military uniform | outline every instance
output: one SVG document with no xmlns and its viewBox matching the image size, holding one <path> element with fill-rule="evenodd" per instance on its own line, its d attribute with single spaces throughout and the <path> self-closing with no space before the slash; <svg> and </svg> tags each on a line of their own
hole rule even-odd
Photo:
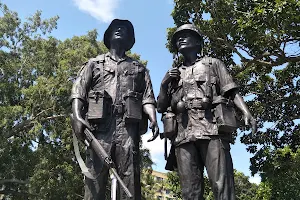
<svg viewBox="0 0 300 200">
<path fill-rule="evenodd" d="M 206 76 L 208 65 L 208 57 L 201 59 L 197 60 L 193 66 L 186 67 L 182 65 L 178 68 L 181 74 L 176 88 L 172 88 L 172 84 L 169 87 L 170 104 L 175 113 L 177 109 L 176 107 L 178 102 L 182 100 L 185 104 L 186 110 L 182 113 L 177 113 L 178 131 L 177 137 L 175 139 L 174 143 L 177 147 L 181 144 L 202 139 L 221 138 L 227 140 L 231 139 L 231 134 L 220 134 L 217 126 L 216 119 L 214 115 L 214 109 L 213 105 L 207 109 L 203 109 L 201 105 L 202 99 L 206 96 L 205 92 Z M 211 86 L 212 104 L 217 100 L 221 98 L 230 91 L 239 88 L 232 79 L 225 66 L 220 60 L 211 58 L 210 76 Z"/>
<path fill-rule="evenodd" d="M 233 168 L 230 153 L 230 147 L 229 143 L 231 139 L 231 134 L 225 133 L 219 133 L 216 121 L 217 121 L 214 110 L 214 105 L 206 109 L 201 109 L 201 101 L 205 96 L 205 84 L 207 80 L 206 75 L 208 65 L 203 64 L 205 60 L 207 63 L 209 58 L 205 58 L 196 62 L 193 66 L 187 67 L 181 65 L 179 69 L 181 73 L 181 77 L 175 90 L 170 88 L 170 97 L 169 101 L 175 111 L 178 125 L 178 130 L 177 135 L 173 141 L 177 163 L 178 170 L 181 182 L 183 198 L 185 200 L 198 199 L 202 199 L 204 194 L 203 177 L 203 173 L 204 167 L 206 167 L 213 191 L 216 199 L 224 199 L 231 200 L 235 199 L 234 194 Z M 211 90 L 212 98 L 213 102 L 232 90 L 237 89 L 237 85 L 233 81 L 225 66 L 220 60 L 212 59 L 210 70 Z M 176 113 L 176 106 L 179 100 L 184 100 L 186 109 L 183 113 Z"/>
<path fill-rule="evenodd" d="M 177 124 L 176 131 L 176 135 L 170 138 L 172 142 L 171 152 L 167 161 L 166 169 L 171 170 L 178 169 L 182 191 L 182 196 L 184 200 L 202 200 L 204 192 L 204 183 L 203 172 L 205 166 L 211 184 L 215 199 L 220 200 L 235 200 L 233 167 L 230 152 L 230 147 L 231 133 L 219 131 L 218 122 L 218 118 L 216 108 L 218 104 L 229 101 L 230 94 L 238 88 L 224 65 L 220 60 L 208 57 L 204 57 L 195 61 L 196 62 L 187 67 L 182 64 L 177 66 L 180 73 L 180 79 L 174 79 L 166 86 L 161 89 L 162 95 L 158 96 L 157 105 L 157 110 L 162 113 L 171 111 L 177 116 L 175 117 Z M 176 39 L 175 35 L 182 31 L 188 31 L 203 39 L 196 27 L 190 24 L 186 24 L 178 28 L 174 34 L 171 43 L 176 48 Z"/>
<path fill-rule="evenodd" d="M 123 59 L 118 61 L 114 60 L 109 53 L 89 60 L 81 70 L 73 86 L 71 97 L 72 99 L 77 98 L 82 100 L 87 105 L 84 112 L 88 121 L 95 130 L 93 133 L 100 143 L 111 157 L 115 164 L 119 175 L 136 200 L 141 200 L 140 174 L 139 161 L 140 163 L 139 146 L 140 134 L 144 134 L 148 127 L 142 126 L 142 122 L 146 120 L 144 115 L 142 115 L 142 106 L 146 104 L 155 104 L 155 100 L 148 70 L 139 62 L 129 57 Z M 87 160 L 86 159 L 87 166 L 89 166 L 97 180 L 85 179 L 85 200 L 105 199 L 105 194 L 108 175 L 108 168 L 104 166 L 92 149 L 88 149 Z M 118 199 L 127 199 L 126 193 L 118 191 Z M 133 115 L 131 109 L 135 109 Z"/>
</svg>

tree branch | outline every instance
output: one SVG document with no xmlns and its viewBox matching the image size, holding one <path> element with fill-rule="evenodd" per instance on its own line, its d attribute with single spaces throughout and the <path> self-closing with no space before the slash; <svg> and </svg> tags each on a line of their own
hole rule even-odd
<svg viewBox="0 0 300 200">
<path fill-rule="evenodd" d="M 0 190 L 0 194 L 7 195 L 14 195 L 12 196 L 17 195 L 22 195 L 23 198 L 25 195 L 27 196 L 31 195 L 29 196 L 39 196 L 38 194 L 34 194 L 23 191 L 22 193 L 22 191 L 18 191 L 7 189 L 2 189 L 4 190 Z"/>
<path fill-rule="evenodd" d="M 265 52 L 261 54 L 262 55 L 257 56 L 251 60 L 249 59 L 245 59 L 247 60 L 245 66 L 242 68 L 246 68 L 250 66 L 251 64 L 259 62 L 261 63 L 263 62 L 264 64 L 268 64 L 268 62 L 261 60 L 263 58 L 267 56 L 268 56 L 272 55 L 268 52 Z"/>
<path fill-rule="evenodd" d="M 12 136 L 16 133 L 21 129 L 29 126 L 33 126 L 34 124 L 34 122 L 37 116 L 31 118 L 27 120 L 26 120 L 19 124 L 13 127 L 10 134 L 8 134 L 7 138 L 11 137 Z M 44 122 L 50 120 L 59 118 L 63 117 L 67 117 L 66 116 L 65 114 L 58 114 L 60 115 L 56 115 L 45 117 L 40 119 L 40 122 Z"/>
<path fill-rule="evenodd" d="M 300 56 L 296 56 L 292 57 L 293 56 L 287 57 L 284 54 L 280 56 L 274 61 L 269 62 L 267 61 L 261 60 L 264 58 L 273 55 L 269 52 L 265 52 L 260 55 L 257 56 L 252 59 L 248 59 L 243 56 L 234 45 L 231 44 L 228 40 L 223 38 L 217 37 L 207 32 L 200 31 L 201 34 L 206 36 L 214 40 L 216 40 L 222 42 L 226 47 L 230 49 L 240 57 L 241 61 L 241 62 L 245 63 L 243 66 L 237 73 L 244 71 L 247 68 L 253 64 L 261 64 L 267 66 L 279 66 L 285 63 L 290 62 L 299 62 L 300 60 Z M 281 42 L 286 42 L 297 41 L 297 38 L 289 38 L 284 40 Z M 249 52 L 243 49 L 243 50 L 249 54 Z M 285 53 L 282 51 L 281 49 L 281 53 Z"/>
<path fill-rule="evenodd" d="M 225 39 L 218 37 L 213 36 L 213 35 L 206 32 L 204 32 L 200 31 L 201 34 L 204 35 L 208 36 L 208 37 L 213 39 L 219 41 L 223 42 L 227 47 L 237 54 L 238 54 L 241 59 L 242 62 L 247 59 L 231 44 L 230 43 L 227 39 Z"/>
<path fill-rule="evenodd" d="M 258 60 L 253 63 L 256 63 L 261 64 L 269 66 L 279 66 L 288 62 L 299 62 L 300 60 L 300 56 L 295 56 L 297 57 L 281 57 L 272 62 L 273 61 L 269 62 L 263 61 L 262 60 Z"/>
<path fill-rule="evenodd" d="M 241 58 L 241 62 L 243 62 L 247 60 L 235 47 L 226 40 L 222 38 L 216 37 L 212 39 L 214 39 L 222 42 L 230 49 L 235 53 Z"/>
<path fill-rule="evenodd" d="M 0 186 L 2 184 L 11 183 L 26 184 L 30 183 L 29 182 L 28 180 L 24 181 L 25 180 L 11 179 L 1 179 L 0 182 Z"/>
</svg>

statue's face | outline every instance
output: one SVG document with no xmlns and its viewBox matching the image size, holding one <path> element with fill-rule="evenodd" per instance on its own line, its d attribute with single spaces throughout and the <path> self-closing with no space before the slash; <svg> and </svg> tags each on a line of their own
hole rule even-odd
<svg viewBox="0 0 300 200">
<path fill-rule="evenodd" d="M 179 52 L 183 52 L 181 51 L 189 49 L 199 48 L 200 42 L 199 37 L 196 36 L 193 32 L 189 31 L 181 31 L 183 32 L 179 32 L 176 38 L 176 45 Z"/>
<path fill-rule="evenodd" d="M 128 30 L 126 26 L 120 25 L 116 25 L 116 26 L 112 28 L 111 37 L 111 41 L 127 41 L 128 39 Z"/>
</svg>

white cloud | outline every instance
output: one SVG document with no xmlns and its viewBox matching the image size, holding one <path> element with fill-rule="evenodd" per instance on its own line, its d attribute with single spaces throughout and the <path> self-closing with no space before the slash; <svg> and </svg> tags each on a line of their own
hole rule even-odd
<svg viewBox="0 0 300 200">
<path fill-rule="evenodd" d="M 249 182 L 257 184 L 260 184 L 261 180 L 261 177 L 258 175 L 254 175 L 256 176 L 253 176 L 249 178 Z"/>
<path fill-rule="evenodd" d="M 115 16 L 114 10 L 118 7 L 119 0 L 73 0 L 73 1 L 79 9 L 90 14 L 92 16 L 98 20 L 102 22 L 109 23 Z"/>
<path fill-rule="evenodd" d="M 152 160 L 155 162 L 159 162 L 158 161 L 165 158 L 163 156 L 164 154 L 164 140 L 161 140 L 159 137 L 155 140 L 151 142 L 147 142 L 148 138 L 149 140 L 151 136 L 152 138 L 152 132 L 149 132 L 142 136 L 142 138 L 143 146 L 148 149 L 150 150 Z"/>
</svg>

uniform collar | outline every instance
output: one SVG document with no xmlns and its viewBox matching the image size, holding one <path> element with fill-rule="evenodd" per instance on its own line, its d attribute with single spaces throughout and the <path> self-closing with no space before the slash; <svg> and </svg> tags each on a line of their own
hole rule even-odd
<svg viewBox="0 0 300 200">
<path fill-rule="evenodd" d="M 193 67 L 197 62 L 201 61 L 203 57 L 199 57 L 195 60 L 196 61 L 192 63 L 189 67 Z M 180 66 L 183 70 L 184 69 L 189 68 L 183 64 L 183 61 Z"/>
<path fill-rule="evenodd" d="M 105 56 L 106 58 L 110 58 L 112 60 L 116 62 L 121 62 L 126 60 L 130 58 L 125 54 L 124 58 L 122 58 L 119 60 L 118 61 L 113 58 L 110 52 L 106 53 Z"/>
</svg>

